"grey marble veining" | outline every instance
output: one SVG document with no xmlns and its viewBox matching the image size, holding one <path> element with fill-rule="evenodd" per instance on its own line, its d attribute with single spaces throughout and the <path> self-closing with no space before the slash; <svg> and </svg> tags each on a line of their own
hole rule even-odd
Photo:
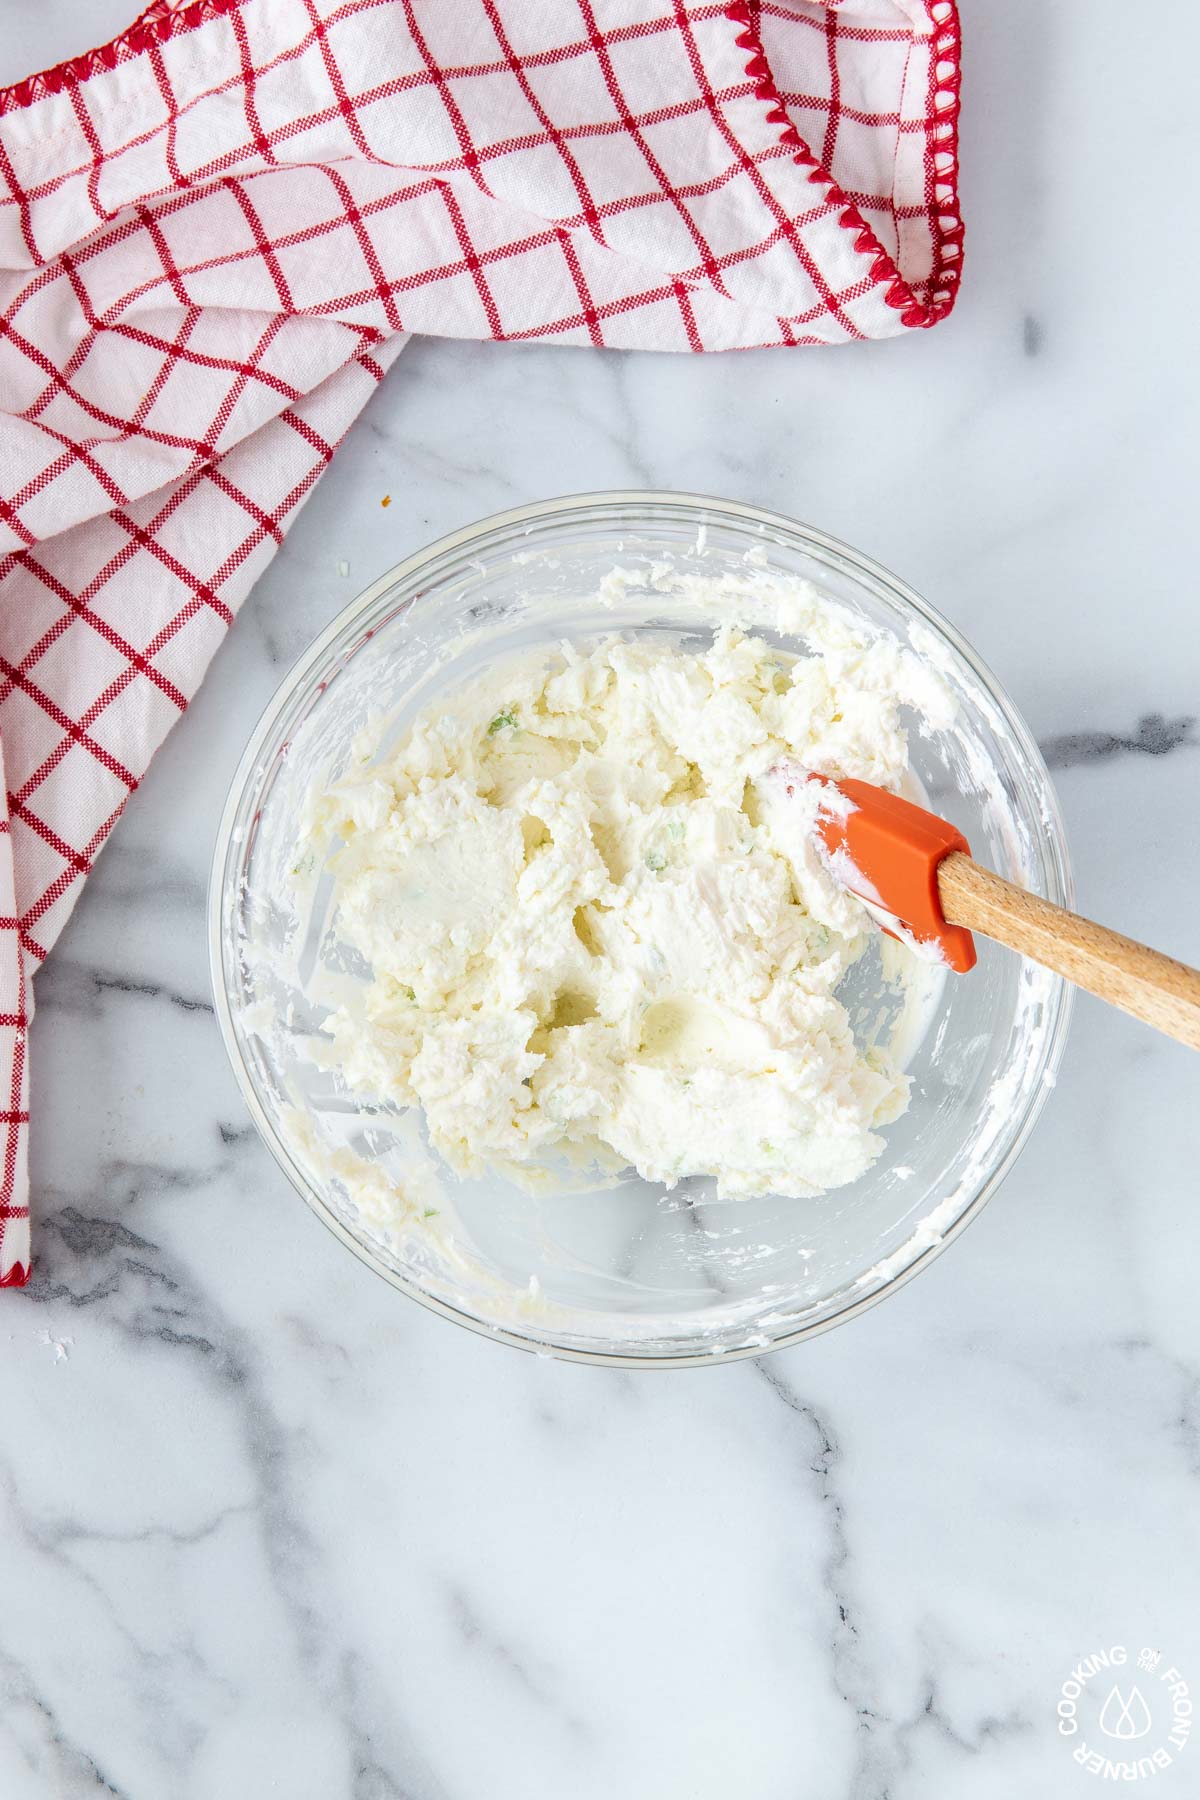
<svg viewBox="0 0 1200 1800">
<path fill-rule="evenodd" d="M 1190 715 L 1169 719 L 1158 713 L 1144 715 L 1138 719 L 1135 731 L 1129 735 L 1111 731 L 1085 731 L 1052 736 L 1044 740 L 1041 746 L 1048 767 L 1055 770 L 1128 753 L 1162 756 L 1181 748 L 1200 748 L 1195 732 L 1196 718 Z"/>
<path fill-rule="evenodd" d="M 1188 1053 L 1084 999 L 1053 1098 L 1018 1166 L 980 1220 L 928 1273 L 852 1326 L 760 1363 L 667 1377 L 568 1367 L 495 1348 L 407 1304 L 348 1256 L 291 1195 L 249 1125 L 219 1043 L 208 987 L 203 895 L 218 816 L 246 736 L 292 659 L 363 584 L 432 537 L 494 509 L 560 492 L 649 484 L 728 494 L 779 508 L 848 538 L 906 576 L 974 642 L 1016 699 L 1056 770 L 1083 910 L 1200 963 L 1195 819 L 1200 777 L 1200 640 L 1193 567 L 1200 364 L 1190 351 L 1196 268 L 1180 219 L 1200 172 L 1192 115 L 1200 28 L 1183 8 L 1142 35 L 1116 0 L 966 2 L 965 175 L 969 278 L 953 320 L 909 341 L 829 352 L 698 360 L 436 342 L 410 344 L 316 491 L 106 849 L 39 986 L 33 1045 L 38 1272 L 28 1291 L 0 1298 L 6 1396 L 0 1417 L 0 1794 L 4 1800 L 558 1800 L 726 1800 L 1047 1800 L 1102 1791 L 1055 1729 L 1061 1683 L 1101 1645 L 1155 1646 L 1200 1688 L 1200 1349 L 1197 1065 Z M 122 0 L 7 6 L 0 80 L 81 48 L 124 22 Z M 1200 1742 L 1152 1780 L 1168 1800 L 1200 1792 Z M 1155 118 L 1153 142 L 1121 154 L 1124 116 Z"/>
</svg>

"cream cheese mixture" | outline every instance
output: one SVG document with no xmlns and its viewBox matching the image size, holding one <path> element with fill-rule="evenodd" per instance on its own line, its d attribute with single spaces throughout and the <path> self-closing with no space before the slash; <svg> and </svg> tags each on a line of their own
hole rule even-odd
<svg viewBox="0 0 1200 1800">
<path fill-rule="evenodd" d="M 770 771 L 779 760 L 898 788 L 909 766 L 900 706 L 929 710 L 929 671 L 896 641 L 849 631 L 834 612 L 797 658 L 728 623 L 701 649 L 641 636 L 516 658 L 424 710 L 391 757 L 312 795 L 305 832 L 316 851 L 334 848 L 332 933 L 369 965 L 369 979 L 328 1018 L 325 1058 L 353 1094 L 423 1110 L 431 1145 L 461 1175 L 493 1168 L 536 1182 L 558 1160 L 625 1167 L 669 1186 L 687 1175 L 715 1176 L 721 1195 L 815 1195 L 861 1176 L 883 1148 L 879 1131 L 906 1108 L 909 1082 L 887 1049 L 857 1044 L 837 985 L 871 940 L 872 922 L 821 861 L 804 792 L 790 799 Z"/>
</svg>

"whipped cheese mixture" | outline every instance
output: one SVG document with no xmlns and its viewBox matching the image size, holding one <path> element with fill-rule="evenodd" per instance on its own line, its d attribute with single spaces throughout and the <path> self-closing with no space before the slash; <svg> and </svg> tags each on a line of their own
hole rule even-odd
<svg viewBox="0 0 1200 1800">
<path fill-rule="evenodd" d="M 770 771 L 781 762 L 898 787 L 908 767 L 900 704 L 925 705 L 930 676 L 907 650 L 833 624 L 796 658 L 727 623 L 706 648 L 620 638 L 509 662 L 424 711 L 393 755 L 312 796 L 307 833 L 319 851 L 334 843 L 332 935 L 369 965 L 369 979 L 329 1017 L 326 1059 L 358 1096 L 423 1109 L 431 1145 L 462 1175 L 494 1168 L 532 1180 L 563 1158 L 610 1168 L 629 1166 L 669 1186 L 687 1175 L 715 1176 L 721 1195 L 815 1195 L 861 1176 L 883 1148 L 879 1130 L 906 1107 L 909 1082 L 881 1048 L 860 1049 L 836 987 L 871 939 L 872 922 L 823 864 L 812 829 L 815 788 L 790 798 Z"/>
</svg>

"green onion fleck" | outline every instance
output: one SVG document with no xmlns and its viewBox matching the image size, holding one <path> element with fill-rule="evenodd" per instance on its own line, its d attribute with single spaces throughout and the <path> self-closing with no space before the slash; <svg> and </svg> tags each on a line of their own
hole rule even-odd
<svg viewBox="0 0 1200 1800">
<path fill-rule="evenodd" d="M 660 852 L 652 850 L 646 853 L 644 860 L 647 867 L 653 872 L 658 873 L 666 868 L 666 857 Z"/>
<path fill-rule="evenodd" d="M 510 708 L 499 713 L 493 718 L 488 727 L 488 735 L 493 736 L 504 729 L 516 729 L 518 723 L 516 709 Z"/>
</svg>

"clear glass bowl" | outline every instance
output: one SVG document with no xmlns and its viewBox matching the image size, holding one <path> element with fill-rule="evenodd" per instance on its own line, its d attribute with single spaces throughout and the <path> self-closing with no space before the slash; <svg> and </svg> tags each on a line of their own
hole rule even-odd
<svg viewBox="0 0 1200 1800">
<path fill-rule="evenodd" d="M 450 1219 L 396 1243 L 357 1211 L 341 1178 L 348 1163 L 403 1181 L 426 1156 L 415 1119 L 357 1103 L 309 1061 L 305 1046 L 321 1023 L 299 976 L 316 958 L 316 929 L 297 917 L 286 879 L 300 806 L 315 776 L 336 777 L 370 714 L 394 714 L 393 741 L 431 697 L 511 651 L 621 631 L 683 634 L 709 622 L 652 586 L 651 568 L 668 556 L 681 574 L 743 572 L 752 549 L 774 570 L 804 577 L 876 628 L 889 631 L 937 662 L 960 703 L 952 731 L 911 734 L 912 763 L 934 809 L 950 813 L 984 863 L 1059 903 L 1071 902 L 1071 880 L 1057 804 L 1034 740 L 997 683 L 948 623 L 886 570 L 827 535 L 748 505 L 666 493 L 620 492 L 559 500 L 506 512 L 444 538 L 381 577 L 337 618 L 291 671 L 253 735 L 234 781 L 217 842 L 209 907 L 213 980 L 220 1028 L 251 1115 L 284 1173 L 331 1231 L 390 1283 L 447 1317 L 513 1345 L 576 1359 L 636 1366 L 685 1366 L 782 1347 L 856 1315 L 923 1268 L 977 1213 L 1019 1154 L 1053 1082 L 1068 1023 L 1068 992 L 1057 978 L 982 940 L 977 970 L 946 982 L 933 1019 L 908 1066 L 915 1083 L 908 1113 L 886 1130 L 887 1150 L 866 1177 L 819 1199 L 715 1200 L 707 1182 L 685 1182 L 670 1193 L 631 1175 L 612 1188 L 534 1198 L 501 1178 L 445 1182 Z M 613 609 L 597 602 L 598 584 L 616 566 L 643 573 Z"/>
</svg>

